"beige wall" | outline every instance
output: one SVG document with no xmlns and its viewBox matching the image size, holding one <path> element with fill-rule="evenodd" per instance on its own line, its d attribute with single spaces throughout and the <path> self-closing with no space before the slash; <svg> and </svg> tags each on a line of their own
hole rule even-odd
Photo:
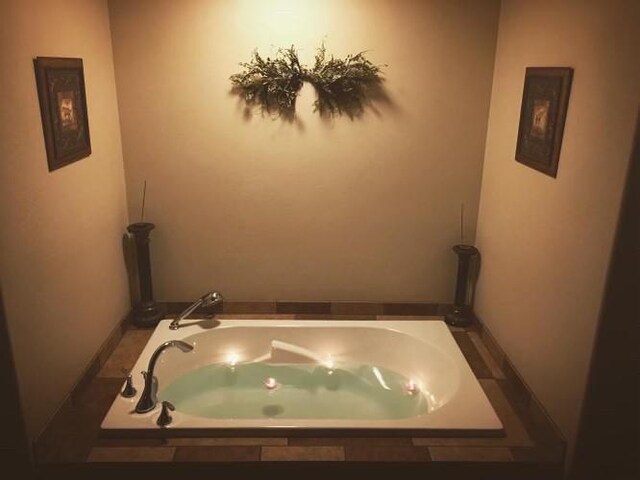
<svg viewBox="0 0 640 480">
<path fill-rule="evenodd" d="M 22 0 L 2 3 L 0 10 L 0 63 L 3 67 L 0 84 L 4 99 L 0 112 L 0 266 L 2 286 L 28 429 L 31 436 L 36 435 L 61 402 L 108 334 L 127 311 L 128 295 L 121 251 L 121 235 L 127 223 L 126 200 L 107 4 L 101 0 Z M 32 60 L 34 56 L 66 56 L 83 58 L 93 154 L 89 157 L 52 173 L 48 173 Z"/>
<path fill-rule="evenodd" d="M 544 1 L 504 0 L 502 4 L 478 226 L 477 243 L 483 254 L 483 266 L 476 299 L 476 309 L 563 432 L 572 446 L 576 431 L 627 167 L 630 156 L 635 117 L 640 99 L 640 65 L 637 54 L 640 43 L 640 14 L 638 1 Z M 525 66 L 572 66 L 575 70 L 557 179 L 553 179 L 515 162 L 514 157 Z"/>
<path fill-rule="evenodd" d="M 232 300 L 452 300 L 456 260 L 449 248 L 459 240 L 459 205 L 466 203 L 468 241 L 474 238 L 496 36 L 499 1 L 463 0 L 400 1 L 360 0 L 183 0 L 110 1 L 111 20 L 130 216 L 139 219 L 143 179 L 148 179 L 146 218 L 159 226 L 152 236 L 152 258 L 156 297 L 165 300 L 187 300 L 215 287 Z M 361 120 L 338 119 L 325 123 L 312 112 L 313 88 L 306 84 L 298 101 L 298 120 L 292 124 L 257 116 L 245 120 L 239 100 L 231 95 L 229 78 L 257 47 L 265 55 L 294 43 L 306 63 L 311 63 L 316 49 L 325 40 L 329 52 L 339 56 L 367 49 L 373 62 L 386 64 L 387 86 L 394 105 L 380 105 Z"/>
</svg>

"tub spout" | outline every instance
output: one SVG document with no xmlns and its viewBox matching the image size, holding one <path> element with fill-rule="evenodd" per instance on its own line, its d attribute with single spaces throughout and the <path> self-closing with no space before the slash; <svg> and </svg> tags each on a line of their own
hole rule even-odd
<svg viewBox="0 0 640 480">
<path fill-rule="evenodd" d="M 192 304 L 176 317 L 171 323 L 169 327 L 171 330 L 175 330 L 179 328 L 180 321 L 185 318 L 195 310 L 200 307 L 206 307 L 215 305 L 223 301 L 223 296 L 218 292 L 214 291 L 206 294 L 201 297 Z"/>
<path fill-rule="evenodd" d="M 136 405 L 135 410 L 136 413 L 145 413 L 154 409 L 157 403 L 157 400 L 155 396 L 157 389 L 157 380 L 154 376 L 154 371 L 156 363 L 161 353 L 166 349 L 173 346 L 178 348 L 183 352 L 188 352 L 193 350 L 193 346 L 185 342 L 178 340 L 172 340 L 164 343 L 155 350 L 150 359 L 147 371 L 142 372 L 145 381 L 143 391 Z"/>
</svg>

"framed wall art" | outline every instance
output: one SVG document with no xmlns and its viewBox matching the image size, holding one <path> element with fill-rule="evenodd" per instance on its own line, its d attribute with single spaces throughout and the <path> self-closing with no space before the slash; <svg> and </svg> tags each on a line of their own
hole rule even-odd
<svg viewBox="0 0 640 480">
<path fill-rule="evenodd" d="M 91 149 L 82 59 L 70 58 L 36 57 L 34 61 L 35 72 L 45 145 L 49 171 L 53 171 L 90 155 Z"/>
<path fill-rule="evenodd" d="M 566 67 L 530 67 L 526 69 L 515 158 L 519 162 L 548 175 L 555 178 L 557 174 L 560 152 L 573 73 L 573 69 Z"/>
</svg>

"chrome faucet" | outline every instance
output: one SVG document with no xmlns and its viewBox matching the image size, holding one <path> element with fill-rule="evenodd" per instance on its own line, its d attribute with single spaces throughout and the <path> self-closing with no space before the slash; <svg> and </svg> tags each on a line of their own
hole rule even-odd
<svg viewBox="0 0 640 480">
<path fill-rule="evenodd" d="M 218 292 L 214 291 L 215 292 L 210 292 L 204 295 L 197 300 L 187 308 L 172 321 L 169 327 L 172 330 L 178 330 L 180 321 L 185 318 L 195 310 L 200 307 L 206 307 L 210 306 L 215 305 L 223 301 L 222 295 Z"/>
<path fill-rule="evenodd" d="M 177 347 L 183 352 L 188 352 L 193 350 L 193 346 L 185 342 L 178 340 L 172 340 L 164 343 L 155 350 L 150 359 L 147 371 L 142 372 L 145 382 L 143 391 L 136 405 L 135 410 L 136 413 L 145 413 L 154 409 L 157 403 L 157 400 L 155 395 L 157 390 L 157 380 L 154 376 L 154 371 L 156 363 L 161 353 L 166 349 L 173 346 Z"/>
</svg>

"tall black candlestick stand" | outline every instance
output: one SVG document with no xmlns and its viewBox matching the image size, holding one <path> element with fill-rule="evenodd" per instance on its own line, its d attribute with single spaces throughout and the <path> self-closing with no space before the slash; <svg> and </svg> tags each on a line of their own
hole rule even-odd
<svg viewBox="0 0 640 480">
<path fill-rule="evenodd" d="M 453 312 L 445 316 L 445 321 L 452 326 L 464 327 L 470 325 L 474 318 L 470 301 L 473 296 L 470 292 L 473 286 L 473 273 L 471 268 L 472 264 L 472 260 L 479 258 L 479 252 L 477 248 L 469 245 L 460 244 L 453 247 L 453 251 L 458 255 L 458 268 Z"/>
<path fill-rule="evenodd" d="M 154 224 L 146 222 L 131 223 L 127 228 L 128 232 L 133 235 L 135 241 L 139 284 L 140 292 L 140 299 L 134 306 L 129 317 L 134 324 L 141 327 L 152 327 L 158 324 L 165 312 L 161 305 L 153 300 L 150 258 L 149 243 L 150 239 L 148 234 L 155 228 Z"/>
</svg>

